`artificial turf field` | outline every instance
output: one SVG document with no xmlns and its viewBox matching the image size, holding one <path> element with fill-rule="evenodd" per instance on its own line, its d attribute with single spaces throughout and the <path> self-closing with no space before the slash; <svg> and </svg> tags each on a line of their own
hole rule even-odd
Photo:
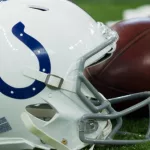
<svg viewBox="0 0 150 150">
<path fill-rule="evenodd" d="M 87 12 L 97 21 L 101 21 L 105 23 L 106 22 L 112 20 L 121 20 L 122 18 L 122 12 L 127 9 L 131 9 L 136 8 L 142 5 L 150 4 L 150 0 L 73 0 L 74 4 L 75 3 L 82 8 Z M 131 139 L 129 140 L 136 139 L 140 139 L 144 137 L 143 135 L 146 133 L 148 125 L 148 119 L 146 118 L 137 118 L 131 117 L 130 119 L 125 117 L 124 124 L 121 130 L 141 134 L 140 136 L 122 136 L 118 135 L 114 138 L 127 139 Z M 146 143 L 136 145 L 128 146 L 101 146 L 99 149 L 98 147 L 93 150 L 150 150 L 150 142 L 148 142 Z"/>
</svg>

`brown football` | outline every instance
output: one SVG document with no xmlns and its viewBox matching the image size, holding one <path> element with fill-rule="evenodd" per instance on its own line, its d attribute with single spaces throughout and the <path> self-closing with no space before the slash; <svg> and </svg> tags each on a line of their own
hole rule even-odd
<svg viewBox="0 0 150 150">
<path fill-rule="evenodd" d="M 84 72 L 85 75 L 98 91 L 102 93 L 106 98 L 111 98 L 120 96 L 128 94 L 140 92 L 145 91 L 150 91 L 150 18 L 139 18 L 122 21 L 111 27 L 119 34 L 119 39 L 117 43 L 117 47 L 112 57 L 104 62 L 95 64 L 86 68 Z M 135 101 L 125 101 L 127 102 L 120 103 L 114 106 L 116 110 L 121 110 L 134 104 L 135 104 Z M 142 112 L 143 114 L 148 113 L 147 109 L 142 109 L 138 115 Z"/>
</svg>

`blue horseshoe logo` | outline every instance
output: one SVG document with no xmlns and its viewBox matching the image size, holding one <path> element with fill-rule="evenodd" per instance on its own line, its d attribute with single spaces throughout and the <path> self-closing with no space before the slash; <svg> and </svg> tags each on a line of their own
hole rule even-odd
<svg viewBox="0 0 150 150">
<path fill-rule="evenodd" d="M 26 33 L 24 32 L 25 26 L 22 22 L 20 22 L 15 25 L 14 25 L 12 29 L 12 33 L 22 42 L 34 53 L 38 60 L 39 64 L 39 71 L 47 73 L 50 73 L 51 71 L 51 65 L 49 57 L 45 49 L 41 43 Z M 39 81 L 35 80 L 30 86 L 22 88 L 16 88 L 9 85 L 2 80 L 2 78 L 0 78 L 0 92 L 9 97 L 17 99 L 27 99 L 32 97 L 36 95 L 44 89 L 46 85 L 43 83 Z"/>
</svg>

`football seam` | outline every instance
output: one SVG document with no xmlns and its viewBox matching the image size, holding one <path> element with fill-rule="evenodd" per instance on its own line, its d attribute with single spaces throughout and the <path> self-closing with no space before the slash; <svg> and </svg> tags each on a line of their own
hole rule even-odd
<svg viewBox="0 0 150 150">
<path fill-rule="evenodd" d="M 117 91 L 121 93 L 128 94 L 133 92 L 129 91 L 131 92 L 118 88 L 116 88 L 107 84 L 101 83 L 97 85 L 97 83 L 92 84 L 95 86 L 93 87 L 98 87 L 100 85 L 104 86 L 106 88 Z"/>
</svg>

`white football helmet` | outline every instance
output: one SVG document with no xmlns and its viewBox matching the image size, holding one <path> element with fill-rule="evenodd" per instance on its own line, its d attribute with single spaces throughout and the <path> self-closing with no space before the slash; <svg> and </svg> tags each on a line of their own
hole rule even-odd
<svg viewBox="0 0 150 150">
<path fill-rule="evenodd" d="M 89 144 L 113 144 L 111 138 L 118 130 L 121 126 L 122 121 L 120 116 L 112 109 L 110 102 L 105 99 L 87 80 L 83 75 L 84 68 L 103 57 L 106 53 L 113 54 L 118 37 L 117 33 L 108 28 L 104 24 L 95 22 L 90 16 L 73 3 L 65 0 L 12 0 L 10 1 L 4 1 L 0 3 L 0 93 L 0 98 L 1 102 L 0 109 L 0 150 L 10 150 L 31 149 L 38 148 L 44 150 L 56 149 L 59 150 L 77 150 L 81 149 Z M 113 131 L 110 119 L 117 119 L 118 124 Z M 90 97 L 97 99 L 97 101 L 92 101 Z M 122 142 L 114 141 L 119 144 Z"/>
</svg>

